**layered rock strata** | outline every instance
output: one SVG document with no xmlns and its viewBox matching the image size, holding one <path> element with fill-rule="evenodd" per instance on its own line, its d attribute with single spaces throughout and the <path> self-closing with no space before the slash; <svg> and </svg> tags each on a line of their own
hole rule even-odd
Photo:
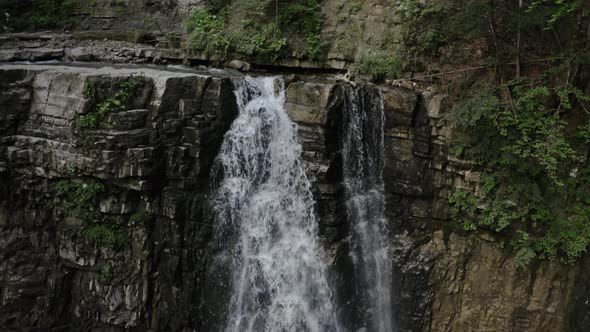
<svg viewBox="0 0 590 332">
<path fill-rule="evenodd" d="M 214 314 L 203 299 L 217 292 L 202 286 L 212 230 L 209 202 L 211 164 L 216 155 L 224 134 L 237 113 L 231 72 L 178 70 L 160 68 L 0 64 L 0 291 L 0 327 L 7 329 L 58 329 L 159 330 L 163 331 L 204 330 Z M 444 95 L 428 91 L 415 91 L 390 86 L 382 88 L 385 100 L 385 164 L 386 214 L 396 235 L 391 241 L 395 251 L 395 315 L 402 331 L 584 331 L 589 329 L 588 280 L 584 265 L 564 266 L 554 262 L 541 262 L 528 269 L 518 268 L 493 237 L 485 233 L 467 236 L 452 231 L 448 198 L 456 186 L 476 190 L 480 172 L 476 165 L 449 157 L 446 146 L 452 130 L 444 124 L 443 115 L 449 104 Z M 293 79 L 287 85 L 287 113 L 296 122 L 309 177 L 313 182 L 313 191 L 324 245 L 332 255 L 332 282 L 346 285 L 346 272 L 338 263 L 351 232 L 345 225 L 340 140 L 344 85 L 329 77 Z M 101 82 L 103 86 L 117 87 L 132 76 L 141 82 L 122 111 L 108 112 L 95 129 L 82 126 L 81 118 L 96 111 L 97 104 L 87 93 L 88 82 Z"/>
</svg>

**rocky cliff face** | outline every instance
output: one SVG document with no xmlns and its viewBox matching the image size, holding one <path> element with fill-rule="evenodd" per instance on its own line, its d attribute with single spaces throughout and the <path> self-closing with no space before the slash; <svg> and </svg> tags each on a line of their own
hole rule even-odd
<svg viewBox="0 0 590 332">
<path fill-rule="evenodd" d="M 232 72 L 148 68 L 5 64 L 0 66 L 0 297 L 0 327 L 11 330 L 49 329 L 156 330 L 166 331 L 205 330 L 215 318 L 214 308 L 204 304 L 222 290 L 209 289 L 203 284 L 212 229 L 208 203 L 210 167 L 223 136 L 236 113 Z M 494 238 L 486 234 L 466 237 L 450 229 L 448 197 L 456 186 L 476 187 L 479 176 L 477 166 L 448 156 L 445 143 L 450 133 L 441 118 L 449 104 L 443 94 L 382 86 L 385 99 L 385 179 L 387 198 L 387 216 L 395 231 L 397 273 L 394 281 L 396 316 L 402 331 L 585 331 L 590 329 L 588 275 L 584 264 L 568 266 L 545 262 L 528 269 L 518 268 Z M 348 231 L 343 223 L 342 168 L 338 143 L 344 88 L 331 77 L 306 77 L 287 81 L 287 111 L 298 127 L 309 177 L 312 181 L 324 244 L 332 256 L 335 270 L 345 250 Z M 107 114 L 96 129 L 82 126 L 81 117 L 96 112 L 98 105 L 88 92 L 89 82 L 98 82 L 108 90 L 132 78 L 139 82 L 124 111 Z M 347 283 L 334 272 L 334 283 Z"/>
<path fill-rule="evenodd" d="M 189 62 L 212 62 L 218 64 L 237 58 L 246 58 L 259 65 L 265 66 L 270 64 L 295 68 L 317 68 L 337 70 L 345 69 L 367 55 L 386 55 L 400 48 L 402 26 L 397 11 L 390 0 L 368 0 L 364 1 L 328 0 L 321 1 L 322 26 L 319 35 L 325 47 L 322 53 L 322 61 L 312 60 L 303 54 L 292 52 L 287 57 L 269 59 L 249 54 L 225 54 L 196 51 L 185 36 L 187 19 L 192 11 L 215 3 L 228 5 L 232 1 L 182 0 L 153 1 L 149 0 L 111 0 L 99 1 L 79 0 L 67 14 L 69 23 L 62 27 L 59 35 L 42 36 L 33 42 L 19 40 L 13 48 L 0 44 L 0 61 L 34 61 L 67 58 L 79 61 L 95 61 L 104 59 L 101 53 L 114 53 L 107 57 L 109 61 L 124 62 L 131 60 L 144 62 L 165 59 Z M 9 1 L 0 3 L 0 12 L 25 13 L 31 0 L 17 4 Z M 103 39 L 144 43 L 139 51 L 121 43 L 112 43 L 105 45 L 97 52 L 95 44 Z M 239 9 L 229 7 L 227 14 L 228 21 L 249 21 Z M 270 21 L 275 20 L 273 14 L 263 20 Z M 260 2 L 274 8 L 271 1 Z M 9 19 L 3 23 L 10 26 Z M 74 38 L 76 46 L 71 47 Z M 6 47 L 13 50 L 6 53 Z M 70 48 L 75 48 L 74 52 L 69 52 Z M 289 5 L 286 1 L 281 6 Z M 1 24 L 0 31 L 4 32 Z"/>
<path fill-rule="evenodd" d="M 10 328 L 89 327 L 148 328 L 166 330 L 189 326 L 199 290 L 197 277 L 203 261 L 203 231 L 207 226 L 202 210 L 203 196 L 207 193 L 209 167 L 225 131 L 235 114 L 232 83 L 227 77 L 166 71 L 32 66 L 10 66 L 2 68 L 2 205 L 0 216 L 2 231 L 2 317 L 0 325 Z M 127 111 L 110 115 L 103 128 L 87 131 L 76 125 L 81 112 L 91 112 L 93 108 L 84 93 L 85 82 L 100 79 L 112 84 L 131 75 L 141 75 L 143 84 Z M 72 210 L 72 204 L 83 203 L 80 209 Z M 59 182 L 66 187 L 59 195 Z"/>
</svg>

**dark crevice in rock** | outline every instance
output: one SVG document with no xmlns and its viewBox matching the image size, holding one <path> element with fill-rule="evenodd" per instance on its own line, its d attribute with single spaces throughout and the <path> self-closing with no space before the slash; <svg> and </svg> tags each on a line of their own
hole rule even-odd
<svg viewBox="0 0 590 332">
<path fill-rule="evenodd" d="M 590 257 L 585 257 L 579 266 L 579 270 L 576 277 L 572 292 L 574 293 L 573 300 L 569 307 L 568 331 L 577 332 L 583 332 L 588 331 L 588 327 L 590 326 L 590 284 L 587 279 L 587 276 L 590 275 Z"/>
<path fill-rule="evenodd" d="M 329 75 L 344 74 L 348 71 L 344 69 L 332 68 L 303 67 L 297 66 L 289 66 L 277 64 L 269 64 L 257 63 L 253 62 L 251 67 L 254 72 L 266 73 L 276 75 L 300 75 L 304 74 L 323 75 Z"/>
</svg>

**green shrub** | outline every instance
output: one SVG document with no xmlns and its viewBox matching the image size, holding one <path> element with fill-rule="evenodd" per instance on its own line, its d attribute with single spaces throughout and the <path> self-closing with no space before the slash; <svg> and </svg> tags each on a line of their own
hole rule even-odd
<svg viewBox="0 0 590 332">
<path fill-rule="evenodd" d="M 385 57 L 373 55 L 369 55 L 361 58 L 359 62 L 359 73 L 371 76 L 375 81 L 381 81 L 386 78 L 399 78 L 401 75 L 404 66 L 400 60 L 394 57 Z"/>
<path fill-rule="evenodd" d="M 111 112 L 125 111 L 133 96 L 138 94 L 138 90 L 143 86 L 144 80 L 140 77 L 131 76 L 118 83 L 113 86 L 102 86 L 96 82 L 91 80 L 87 81 L 85 85 L 84 92 L 85 97 L 89 99 L 96 106 L 88 113 L 79 117 L 80 125 L 82 129 L 96 129 L 107 114 Z"/>
<path fill-rule="evenodd" d="M 263 59 L 275 60 L 289 55 L 289 51 L 299 50 L 312 60 L 319 60 L 325 55 L 327 43 L 321 39 L 322 19 L 320 0 L 297 0 L 287 3 L 276 3 L 272 1 L 265 1 L 253 3 L 242 0 L 233 2 L 220 1 L 207 7 L 195 10 L 185 24 L 189 37 L 191 48 L 210 54 L 226 54 L 231 51 Z M 236 20 L 230 20 L 229 13 L 241 12 L 247 17 L 240 21 Z"/>
<path fill-rule="evenodd" d="M 243 31 L 251 31 L 251 32 L 240 38 L 238 34 L 234 36 L 235 44 L 235 50 L 244 54 L 259 56 L 263 58 L 274 59 L 278 58 L 286 50 L 287 40 L 276 26 L 272 23 L 264 28 L 259 27 L 255 29 L 256 33 L 248 29 Z"/>
<path fill-rule="evenodd" d="M 459 219 L 457 220 L 461 225 L 465 231 L 472 231 L 477 229 L 476 225 L 472 221 L 475 215 L 476 210 L 478 201 L 477 197 L 471 192 L 466 191 L 460 188 L 455 191 L 451 196 L 449 200 L 453 208 L 453 215 Z"/>
<path fill-rule="evenodd" d="M 551 28 L 561 19 L 569 16 L 573 13 L 585 12 L 587 14 L 590 9 L 590 5 L 587 1 L 579 0 L 535 0 L 528 6 L 527 11 L 530 12 L 540 7 L 549 7 L 549 11 L 547 23 L 547 27 Z"/>
<path fill-rule="evenodd" d="M 405 47 L 410 54 L 414 56 L 422 55 L 437 56 L 441 47 L 450 46 L 456 49 L 454 55 L 460 58 L 463 54 L 461 50 L 467 42 L 486 36 L 489 29 L 489 21 L 481 17 L 483 13 L 489 12 L 489 3 L 479 0 L 471 0 L 459 2 L 447 1 L 425 2 L 410 0 L 401 0 L 396 3 L 397 9 L 402 20 L 404 29 L 403 36 Z"/>
<path fill-rule="evenodd" d="M 225 18 L 221 15 L 213 14 L 209 8 L 195 10 L 186 23 L 186 28 L 189 35 L 190 45 L 196 49 L 203 51 L 216 52 L 214 51 L 226 52 L 230 44 L 230 40 L 225 30 Z"/>
<path fill-rule="evenodd" d="M 519 34 L 523 47 L 556 50 L 563 47 L 562 42 L 555 39 L 559 32 L 545 33 L 548 28 L 563 28 L 565 33 L 571 35 L 571 31 L 577 29 L 577 21 L 590 12 L 590 2 L 579 0 L 566 1 L 560 0 L 536 0 L 526 4 L 520 9 L 518 1 L 499 1 L 477 0 L 453 1 L 446 0 L 432 1 L 397 0 L 395 4 L 402 22 L 402 41 L 408 58 L 417 63 L 422 62 L 429 63 L 436 62 L 460 64 L 477 61 L 481 63 L 493 58 L 497 63 L 512 60 L 518 52 L 515 41 Z"/>
<path fill-rule="evenodd" d="M 329 44 L 324 40 L 319 32 L 315 33 L 309 34 L 306 40 L 307 44 L 307 47 L 305 51 L 308 57 L 312 60 L 320 60 L 324 58 L 326 54 Z"/>
<path fill-rule="evenodd" d="M 196 49 L 202 51 L 212 54 L 219 53 L 224 54 L 230 51 L 236 51 L 245 54 L 259 56 L 265 58 L 276 58 L 282 54 L 286 47 L 287 43 L 287 39 L 282 36 L 282 32 L 272 23 L 263 26 L 256 24 L 250 20 L 244 21 L 242 26 L 238 29 L 234 31 L 227 26 L 225 22 L 225 11 L 215 15 L 210 7 L 195 11 L 186 24 L 191 46 Z"/>
<path fill-rule="evenodd" d="M 321 10 L 321 0 L 298 0 L 287 5 L 287 6 L 280 9 L 279 20 L 283 26 L 283 30 L 290 30 L 296 33 L 305 35 L 306 46 L 305 51 L 306 55 L 312 60 L 320 60 L 325 56 L 328 44 L 326 41 L 321 38 L 321 34 L 323 17 Z"/>
<path fill-rule="evenodd" d="M 581 140 L 582 142 L 586 144 L 590 144 L 590 124 L 581 126 L 580 127 L 577 133 L 577 138 Z"/>
<path fill-rule="evenodd" d="M 128 240 L 121 229 L 113 225 L 94 224 L 86 227 L 82 231 L 82 235 L 87 239 L 95 243 L 100 246 L 107 246 L 114 249 L 121 249 L 127 244 Z"/>
<path fill-rule="evenodd" d="M 76 181 L 70 180 L 62 180 L 55 184 L 54 189 L 56 192 L 57 196 L 63 199 L 64 205 L 66 210 L 66 214 L 74 216 L 79 216 L 92 210 L 96 204 L 99 196 L 105 192 L 105 187 L 100 182 L 93 180 Z"/>
<path fill-rule="evenodd" d="M 554 88 L 544 85 L 532 85 L 525 80 L 496 88 L 474 87 L 457 106 L 448 113 L 447 119 L 458 131 L 453 144 L 460 145 L 465 157 L 479 160 L 489 171 L 481 177 L 479 197 L 459 189 L 449 198 L 455 221 L 462 224 L 469 230 L 480 228 L 489 230 L 507 238 L 510 246 L 516 253 L 515 259 L 518 264 L 526 264 L 535 258 L 546 259 L 558 258 L 563 262 L 572 262 L 583 255 L 590 245 L 590 184 L 590 167 L 583 157 L 588 148 L 586 139 L 587 129 L 586 125 L 579 125 L 576 132 L 571 133 L 561 115 L 570 111 L 582 101 L 590 99 L 572 86 Z M 509 91 L 512 95 L 506 103 L 501 103 L 499 95 L 504 91 Z"/>
<path fill-rule="evenodd" d="M 62 27 L 72 22 L 71 15 L 75 9 L 79 6 L 81 0 L 63 0 L 59 1 L 51 0 L 34 0 L 30 8 L 25 8 L 24 11 L 16 13 L 12 13 L 12 18 L 7 21 L 8 26 L 13 29 L 20 30 L 28 30 L 45 29 Z"/>
</svg>

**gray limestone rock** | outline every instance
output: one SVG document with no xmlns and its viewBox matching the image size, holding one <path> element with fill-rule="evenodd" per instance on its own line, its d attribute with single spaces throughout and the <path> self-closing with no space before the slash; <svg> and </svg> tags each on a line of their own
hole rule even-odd
<svg viewBox="0 0 590 332">
<path fill-rule="evenodd" d="M 223 136 L 237 113 L 233 83 L 229 73 L 166 69 L 48 65 L 0 65 L 0 325 L 5 330 L 45 330 L 66 326 L 76 329 L 180 331 L 208 329 L 217 316 L 203 304 L 223 291 L 206 289 L 206 266 L 214 254 L 211 243 L 210 173 Z M 583 263 L 566 267 L 553 262 L 541 262 L 535 269 L 521 270 L 512 263 L 509 256 L 489 233 L 468 237 L 438 230 L 450 219 L 449 195 L 456 185 L 476 187 L 481 171 L 474 162 L 455 159 L 447 154 L 446 140 L 452 132 L 441 118 L 449 105 L 445 95 L 388 86 L 382 88 L 385 105 L 385 163 L 386 215 L 394 230 L 395 295 L 396 315 L 400 331 L 584 331 L 588 329 L 588 272 Z M 339 141 L 344 82 L 305 81 L 294 77 L 287 82 L 286 111 L 297 124 L 307 173 L 310 178 L 323 242 L 334 265 L 338 267 L 346 254 L 348 232 L 343 221 L 342 170 Z M 141 76 L 145 83 L 124 111 L 108 113 L 94 129 L 80 128 L 80 117 L 95 111 L 94 102 L 84 93 L 86 83 L 101 80 L 113 85 L 130 76 Z"/>
</svg>

